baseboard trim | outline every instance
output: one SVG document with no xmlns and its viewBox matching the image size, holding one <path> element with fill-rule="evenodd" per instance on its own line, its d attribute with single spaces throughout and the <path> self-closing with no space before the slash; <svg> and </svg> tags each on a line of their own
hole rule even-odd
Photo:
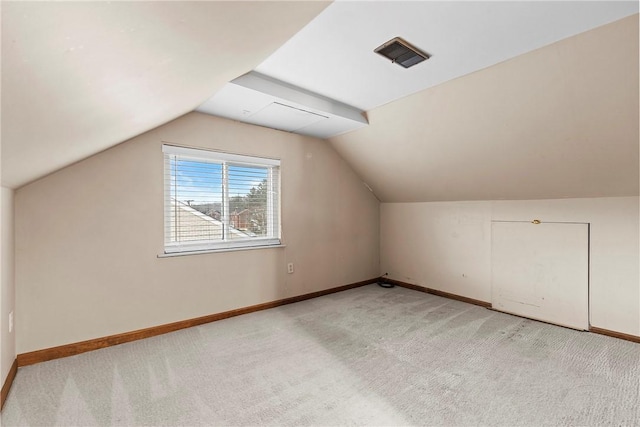
<svg viewBox="0 0 640 427">
<path fill-rule="evenodd" d="M 4 406 L 5 401 L 8 395 L 14 380 L 18 369 L 18 364 L 17 359 L 14 359 L 14 362 L 13 362 L 6 379 L 1 389 L 0 394 L 0 411 Z"/>
<path fill-rule="evenodd" d="M 491 308 L 491 303 L 454 294 L 409 283 L 407 283 L 393 279 L 385 278 L 381 278 L 382 281 L 406 288 L 439 296 L 464 302 L 480 306 L 487 308 Z"/>
<path fill-rule="evenodd" d="M 614 331 L 596 327 L 590 326 L 589 328 L 589 332 L 608 336 L 625 340 L 631 341 L 636 343 L 640 343 L 640 336 L 637 336 Z"/>
<path fill-rule="evenodd" d="M 17 372 L 18 367 L 30 365 L 60 358 L 67 357 L 95 350 L 163 334 L 228 318 L 302 301 L 371 284 L 382 281 L 406 288 L 468 303 L 484 307 L 491 308 L 491 303 L 446 292 L 387 278 L 375 278 L 367 280 L 311 293 L 209 315 L 110 336 L 24 353 L 18 355 L 14 361 L 1 391 L 0 400 L 0 410 L 4 403 Z M 640 336 L 632 335 L 591 326 L 588 331 L 634 342 L 640 343 Z"/>
<path fill-rule="evenodd" d="M 494 310 L 491 303 L 466 297 L 417 285 L 383 277 L 380 280 L 388 283 L 414 290 L 468 303 L 480 306 Z M 633 335 L 610 330 L 596 327 L 590 326 L 588 331 L 594 333 L 608 336 L 633 342 L 640 343 L 640 336 Z M 565 327 L 563 326 L 549 323 L 555 326 Z M 511 313 L 505 313 L 513 315 L 518 316 Z M 548 322 L 541 321 L 544 323 L 548 323 Z M 496 310 L 495 311 L 501 312 L 502 311 Z M 534 320 L 539 321 L 541 320 L 531 319 Z"/>
<path fill-rule="evenodd" d="M 147 338 L 232 317 L 277 307 L 359 287 L 377 282 L 380 278 L 376 278 L 306 294 L 228 311 L 143 329 L 59 346 L 20 354 L 17 355 L 17 363 L 20 367 L 71 356 L 124 343 Z"/>
</svg>

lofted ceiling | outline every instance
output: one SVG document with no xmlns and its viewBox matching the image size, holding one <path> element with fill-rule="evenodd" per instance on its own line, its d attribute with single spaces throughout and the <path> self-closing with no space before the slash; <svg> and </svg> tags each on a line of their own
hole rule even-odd
<svg viewBox="0 0 640 427">
<path fill-rule="evenodd" d="M 560 40 L 638 12 L 638 2 L 591 1 L 338 1 L 331 4 L 302 30 L 255 68 L 257 72 L 367 111 L 425 89 L 490 66 Z M 375 48 L 398 35 L 433 57 L 407 70 L 372 52 Z"/>
<path fill-rule="evenodd" d="M 258 1 L 254 2 L 145 1 L 137 2 L 100 1 L 82 2 L 17 2 L 2 2 L 2 185 L 15 188 L 165 123 L 193 110 L 227 82 L 251 70 L 283 44 L 327 6 L 327 2 Z"/>
<path fill-rule="evenodd" d="M 591 197 L 639 196 L 639 76 L 638 13 L 460 78 L 439 85 L 369 111 L 369 127 L 330 139 L 331 143 L 368 184 L 383 202 L 453 201 L 457 200 L 542 199 Z"/>
<path fill-rule="evenodd" d="M 638 3 L 634 1 L 485 1 L 465 2 L 451 1 L 221 2 L 2 2 L 2 186 L 17 187 L 158 126 L 195 109 L 242 121 L 328 139 L 383 201 L 475 200 L 638 195 Z M 377 46 L 399 35 L 433 57 L 406 70 L 372 52 Z M 247 76 L 264 78 L 267 83 L 248 82 Z"/>
<path fill-rule="evenodd" d="M 608 1 L 476 1 L 335 1 L 291 39 L 256 67 L 255 71 L 271 78 L 343 103 L 365 112 L 428 88 L 494 65 L 506 60 L 637 12 L 637 3 Z M 232 81 L 197 110 L 255 124 L 254 118 L 281 100 L 267 99 L 259 91 L 247 92 Z M 405 69 L 374 53 L 374 49 L 398 35 L 418 48 L 433 56 L 429 59 L 411 68 Z M 333 128 L 327 120 L 293 131 L 318 137 L 330 137 L 363 127 L 355 123 L 351 128 Z M 261 125 L 285 130 L 274 116 L 272 123 L 256 122 Z M 296 108 L 306 108 L 319 115 L 326 115 L 323 110 L 296 103 Z"/>
</svg>

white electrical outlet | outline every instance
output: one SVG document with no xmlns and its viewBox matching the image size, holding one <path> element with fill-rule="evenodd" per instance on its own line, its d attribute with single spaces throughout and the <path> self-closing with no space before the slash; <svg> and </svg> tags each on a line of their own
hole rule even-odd
<svg viewBox="0 0 640 427">
<path fill-rule="evenodd" d="M 10 334 L 13 330 L 14 322 L 14 314 L 12 310 L 9 314 L 9 332 Z"/>
<path fill-rule="evenodd" d="M 294 264 L 292 263 L 288 263 L 287 266 L 287 271 L 290 275 L 291 274 L 294 272 Z"/>
</svg>

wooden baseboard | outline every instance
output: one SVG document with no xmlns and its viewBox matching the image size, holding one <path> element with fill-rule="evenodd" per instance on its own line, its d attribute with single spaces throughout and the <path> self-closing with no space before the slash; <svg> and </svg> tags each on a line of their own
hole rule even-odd
<svg viewBox="0 0 640 427">
<path fill-rule="evenodd" d="M 489 308 L 491 307 L 491 303 L 462 296 L 446 292 L 404 282 L 392 279 L 386 278 L 381 278 L 382 281 L 406 288 L 439 296 L 460 301 L 484 307 Z"/>
<path fill-rule="evenodd" d="M 380 280 L 392 284 L 414 290 L 461 301 L 492 309 L 491 303 L 462 296 L 417 285 L 407 283 L 392 279 L 381 277 Z M 640 343 L 640 336 L 632 335 L 596 327 L 590 326 L 589 332 L 595 333 L 638 343 Z"/>
<path fill-rule="evenodd" d="M 640 336 L 637 336 L 614 331 L 596 327 L 590 326 L 589 328 L 589 332 L 595 333 L 625 340 L 631 341 L 636 343 L 640 343 Z"/>
<path fill-rule="evenodd" d="M 17 359 L 14 359 L 14 362 L 13 362 L 6 379 L 1 389 L 0 394 L 0 410 L 3 408 L 4 404 L 14 380 L 18 369 L 18 364 Z"/>
<path fill-rule="evenodd" d="M 375 278 L 329 289 L 242 308 L 162 325 L 85 341 L 19 354 L 17 356 L 17 366 L 25 366 L 74 355 L 124 343 L 147 338 L 187 328 L 245 314 L 272 308 L 305 300 L 351 289 L 377 282 L 379 278 Z"/>
<path fill-rule="evenodd" d="M 232 317 L 276 307 L 339 292 L 382 281 L 410 289 L 464 302 L 484 307 L 491 308 L 491 303 L 392 279 L 384 278 L 376 278 L 329 289 L 251 306 L 191 319 L 109 336 L 26 353 L 19 354 L 13 364 L 9 374 L 2 389 L 0 408 L 6 397 L 19 367 L 70 356 L 111 346 L 155 336 Z M 640 337 L 595 327 L 591 327 L 590 332 L 601 334 L 640 343 Z"/>
</svg>

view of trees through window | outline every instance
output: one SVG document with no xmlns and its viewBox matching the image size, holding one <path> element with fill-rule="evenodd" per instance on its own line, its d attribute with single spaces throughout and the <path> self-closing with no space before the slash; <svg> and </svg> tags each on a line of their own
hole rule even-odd
<svg viewBox="0 0 640 427">
<path fill-rule="evenodd" d="M 267 199 L 268 195 L 267 188 L 267 180 L 265 177 L 261 182 L 250 188 L 246 194 L 229 195 L 229 224 L 238 230 L 251 232 L 257 236 L 267 236 Z M 198 203 L 194 201 L 187 200 L 190 206 L 200 212 L 217 220 L 221 220 L 223 209 L 222 202 Z"/>
</svg>

